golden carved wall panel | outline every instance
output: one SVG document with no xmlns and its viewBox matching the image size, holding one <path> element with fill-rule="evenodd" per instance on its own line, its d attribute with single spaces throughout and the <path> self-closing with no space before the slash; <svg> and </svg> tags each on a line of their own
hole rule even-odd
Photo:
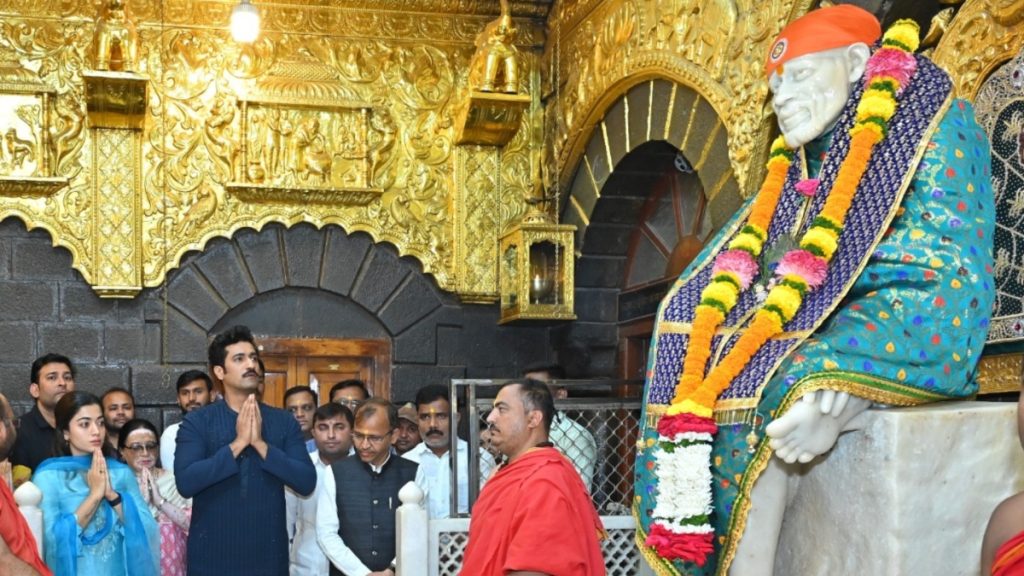
<svg viewBox="0 0 1024 576">
<path fill-rule="evenodd" d="M 102 128 L 92 130 L 96 153 L 94 157 L 93 172 L 96 209 L 94 227 L 96 238 L 93 266 L 97 292 L 106 296 L 132 297 L 139 291 L 142 254 L 143 253 L 139 195 L 135 192 L 139 189 L 140 143 L 139 136 L 131 130 Z"/>
<path fill-rule="evenodd" d="M 948 71 L 954 80 L 954 88 L 958 96 L 973 100 L 984 81 L 998 66 L 1016 56 L 1024 42 L 1024 0 L 967 0 L 960 9 L 936 47 L 932 57 L 934 61 Z"/>
<path fill-rule="evenodd" d="M 401 254 L 415 256 L 443 289 L 455 290 L 472 299 L 493 300 L 497 294 L 493 246 L 472 236 L 479 226 L 503 226 L 521 215 L 529 176 L 524 142 L 517 137 L 500 153 L 458 152 L 454 142 L 456 105 L 465 93 L 467 68 L 477 34 L 498 10 L 483 0 L 391 0 L 384 2 L 338 2 L 328 6 L 292 1 L 263 4 L 264 30 L 258 42 L 244 47 L 231 41 L 226 29 L 231 3 L 214 0 L 129 1 L 129 12 L 140 35 L 139 72 L 150 79 L 140 147 L 133 149 L 129 139 L 87 128 L 83 74 L 90 69 L 89 50 L 100 0 L 0 0 L 0 61 L 17 62 L 16 68 L 50 90 L 41 112 L 49 122 L 42 156 L 32 147 L 33 163 L 21 152 L 19 168 L 5 170 L 20 177 L 46 163 L 52 176 L 67 185 L 48 194 L 0 196 L 0 218 L 15 214 L 32 227 L 43 227 L 72 254 L 73 264 L 93 286 L 119 285 L 134 276 L 137 288 L 158 286 L 189 250 L 201 250 L 210 239 L 272 222 L 334 224 L 394 244 Z M 517 19 L 517 43 L 524 70 L 530 70 L 544 35 L 539 19 Z M 513 16 L 543 16 L 548 6 L 534 2 L 512 2 Z M 470 247 L 457 259 L 457 237 L 468 230 Z M 111 164 L 135 161 L 137 178 Z M 462 177 L 457 168 L 475 157 L 479 162 Z M 14 134 L 31 143 L 31 133 L 19 127 Z M 118 247 L 99 241 L 118 233 Z M 401 14 L 409 6 L 427 6 L 431 9 Z M 472 209 L 456 213 L 450 208 L 457 203 Z M 14 120 L 0 115 L 0 128 Z M 491 209 L 477 201 L 489 196 Z"/>
</svg>

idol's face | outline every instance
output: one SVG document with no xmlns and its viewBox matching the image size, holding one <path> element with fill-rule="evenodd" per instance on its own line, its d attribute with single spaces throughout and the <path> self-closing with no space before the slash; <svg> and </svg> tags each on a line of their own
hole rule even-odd
<svg viewBox="0 0 1024 576">
<path fill-rule="evenodd" d="M 860 77 L 848 53 L 849 46 L 804 55 L 793 59 L 778 67 L 769 79 L 769 87 L 772 93 L 772 105 L 787 146 L 795 148 L 805 145 L 823 134 L 836 123 L 851 93 L 851 83 Z"/>
</svg>

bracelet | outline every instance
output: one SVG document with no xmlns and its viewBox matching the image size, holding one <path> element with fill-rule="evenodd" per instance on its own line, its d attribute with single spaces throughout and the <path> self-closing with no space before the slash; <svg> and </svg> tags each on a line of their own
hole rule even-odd
<svg viewBox="0 0 1024 576">
<path fill-rule="evenodd" d="M 115 497 L 111 499 L 107 499 L 108 504 L 112 507 L 116 507 L 122 503 L 122 498 L 121 493 L 115 492 Z"/>
</svg>

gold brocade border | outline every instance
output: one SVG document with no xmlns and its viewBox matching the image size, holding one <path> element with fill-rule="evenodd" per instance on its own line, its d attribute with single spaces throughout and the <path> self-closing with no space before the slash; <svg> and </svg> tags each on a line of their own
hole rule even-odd
<svg viewBox="0 0 1024 576">
<path fill-rule="evenodd" d="M 835 371 L 809 375 L 798 381 L 782 400 L 775 414 L 782 415 L 805 394 L 825 389 L 848 393 L 874 402 L 902 406 L 911 406 L 953 398 L 948 396 L 925 392 L 890 380 L 853 373 Z M 751 505 L 750 496 L 754 484 L 766 467 L 773 452 L 768 445 L 767 438 L 762 438 L 756 453 L 743 476 L 734 505 L 725 544 L 722 549 L 716 572 L 716 576 L 726 576 L 737 550 L 738 544 L 744 533 Z M 880 389 L 876 386 L 881 386 L 890 390 Z"/>
</svg>

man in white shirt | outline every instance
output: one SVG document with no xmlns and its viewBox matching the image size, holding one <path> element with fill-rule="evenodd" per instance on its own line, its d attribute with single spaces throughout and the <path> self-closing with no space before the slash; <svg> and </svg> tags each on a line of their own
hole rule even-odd
<svg viewBox="0 0 1024 576">
<path fill-rule="evenodd" d="M 430 385 L 419 390 L 416 397 L 419 431 L 423 441 L 402 456 L 419 464 L 415 482 L 426 494 L 428 514 L 431 519 L 448 518 L 451 514 L 451 479 L 450 442 L 452 430 L 451 411 L 448 388 L 438 385 Z M 463 514 L 469 513 L 469 451 L 467 442 L 457 438 L 457 463 L 458 467 L 457 484 L 458 499 L 457 512 Z M 480 486 L 484 483 L 496 466 L 492 455 L 481 447 L 479 454 Z"/>
<path fill-rule="evenodd" d="M 597 446 L 595 438 L 585 427 L 574 420 L 562 411 L 558 411 L 550 430 L 549 439 L 573 464 L 589 491 L 593 493 L 593 482 L 597 460 Z M 568 390 L 563 386 L 552 385 L 552 381 L 556 382 L 566 377 L 564 368 L 557 364 L 537 364 L 526 367 L 522 377 L 547 383 L 555 401 L 568 398 Z"/>
<path fill-rule="evenodd" d="M 178 403 L 183 415 L 207 405 L 211 400 L 211 393 L 213 386 L 211 378 L 205 373 L 199 370 L 189 370 L 180 375 L 176 383 Z M 160 457 L 162 468 L 166 470 L 174 470 L 174 461 L 177 433 L 180 426 L 180 421 L 165 428 L 160 438 Z"/>
<path fill-rule="evenodd" d="M 328 402 L 313 413 L 311 431 L 316 448 L 310 455 L 317 472 L 317 484 L 313 494 L 303 497 L 290 490 L 285 492 L 288 536 L 291 543 L 289 571 L 291 576 L 322 576 L 328 573 L 329 561 L 317 542 L 316 527 L 317 497 L 323 484 L 324 475 L 329 474 L 331 464 L 350 455 L 352 447 L 353 414 L 346 406 Z"/>
</svg>

